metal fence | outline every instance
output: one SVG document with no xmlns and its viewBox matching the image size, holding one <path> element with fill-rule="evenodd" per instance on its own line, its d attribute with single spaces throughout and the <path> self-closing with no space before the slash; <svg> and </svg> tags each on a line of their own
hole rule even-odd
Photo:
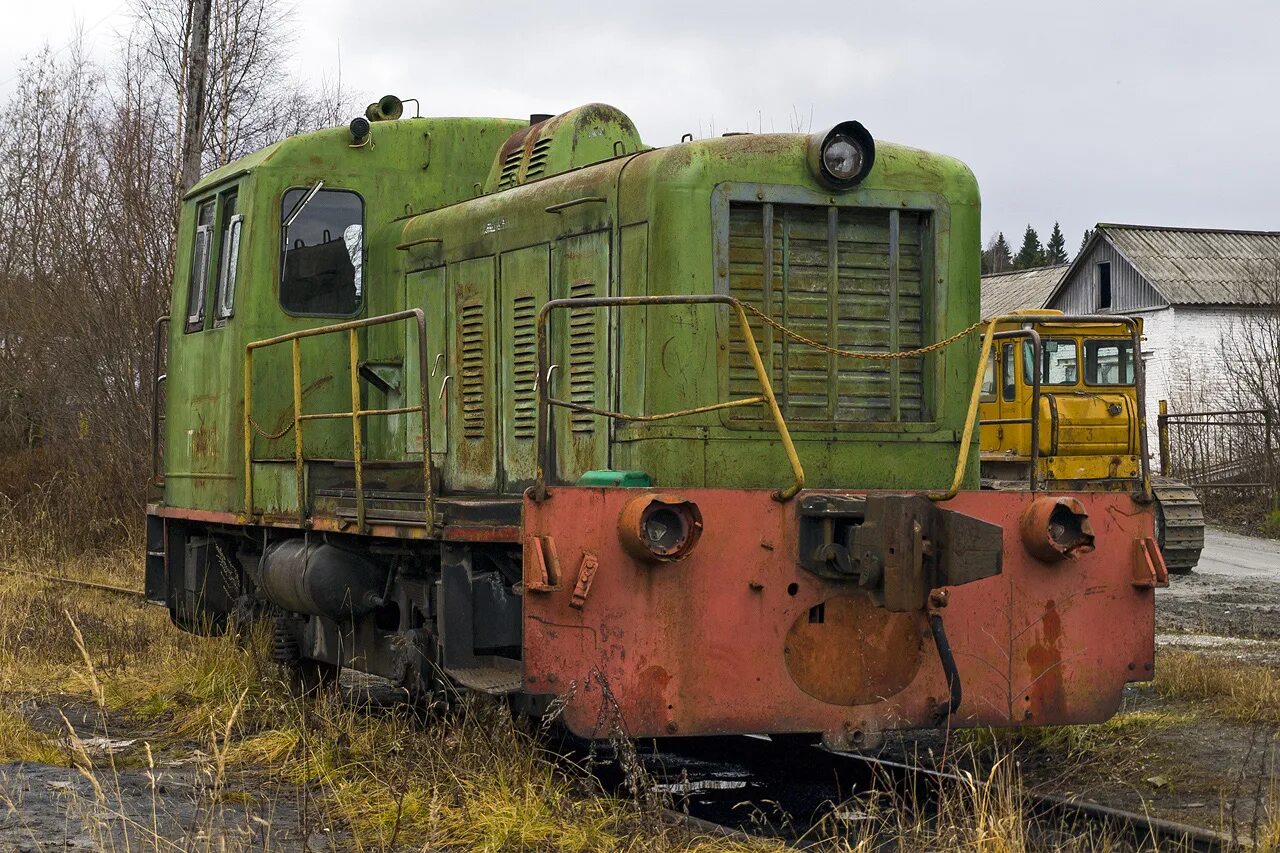
<svg viewBox="0 0 1280 853">
<path fill-rule="evenodd" d="M 1265 500 L 1275 503 L 1280 494 L 1274 414 L 1268 408 L 1170 413 L 1166 401 L 1159 401 L 1158 429 L 1161 475 L 1193 486 L 1206 506 L 1238 500 Z"/>
</svg>

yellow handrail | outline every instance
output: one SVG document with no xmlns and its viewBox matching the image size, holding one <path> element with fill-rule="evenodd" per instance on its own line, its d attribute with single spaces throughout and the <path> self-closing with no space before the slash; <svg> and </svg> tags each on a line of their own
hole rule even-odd
<svg viewBox="0 0 1280 853">
<path fill-rule="evenodd" d="M 379 415 L 384 416 L 419 412 L 422 420 L 423 444 L 424 520 L 428 530 L 434 526 L 434 496 L 432 471 L 430 419 L 428 413 L 426 340 L 424 311 L 416 308 L 389 314 L 311 328 L 248 343 L 245 348 L 243 425 L 244 435 L 245 517 L 255 517 L 253 497 L 253 435 L 255 426 L 252 415 L 253 354 L 255 350 L 291 341 L 293 423 L 276 437 L 281 437 L 291 428 L 294 433 L 294 456 L 300 526 L 306 523 L 305 469 L 303 451 L 303 421 L 351 417 L 352 427 L 357 529 L 363 533 L 366 528 L 366 512 L 363 484 L 362 417 Z M 418 343 L 419 405 L 384 409 L 360 409 L 358 329 L 410 319 L 415 321 Z M 301 383 L 301 338 L 348 331 L 348 353 L 352 408 L 345 412 L 304 413 Z"/>
<path fill-rule="evenodd" d="M 791 500 L 804 485 L 805 474 L 761 357 L 741 302 L 733 297 L 721 294 L 698 295 L 573 298 L 550 300 L 542 306 L 537 319 L 537 342 L 539 362 L 538 449 L 535 495 L 540 499 L 546 497 L 546 459 L 548 428 L 546 413 L 549 407 L 555 406 L 618 420 L 649 422 L 762 403 L 768 407 L 795 478 L 791 486 L 776 491 L 773 496 L 780 501 Z M 563 308 L 627 307 L 628 306 L 723 304 L 733 306 L 762 391 L 760 396 L 705 405 L 672 412 L 650 415 L 630 415 L 597 408 L 551 397 L 546 389 L 549 370 L 547 359 L 546 317 L 551 309 Z"/>
</svg>

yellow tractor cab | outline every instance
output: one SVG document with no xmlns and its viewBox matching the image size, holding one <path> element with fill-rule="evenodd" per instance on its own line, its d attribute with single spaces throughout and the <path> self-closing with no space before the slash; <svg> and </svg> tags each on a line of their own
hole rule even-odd
<svg viewBox="0 0 1280 853">
<path fill-rule="evenodd" d="M 1169 571 L 1185 573 L 1195 568 L 1203 543 L 1203 511 L 1195 492 L 1185 485 L 1161 478 L 1150 479 L 1142 392 L 1141 319 L 1121 316 L 1068 316 L 1054 309 L 1021 311 L 1000 318 L 985 375 L 980 406 L 981 469 L 984 488 L 1004 490 L 1032 489 L 1150 491 L 1157 504 L 1157 536 Z"/>
</svg>

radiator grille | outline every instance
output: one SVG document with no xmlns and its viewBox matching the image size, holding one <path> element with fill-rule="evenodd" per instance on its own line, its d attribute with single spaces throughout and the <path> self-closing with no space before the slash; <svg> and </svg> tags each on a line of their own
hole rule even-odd
<svg viewBox="0 0 1280 853">
<path fill-rule="evenodd" d="M 569 312 L 569 365 L 570 401 L 583 405 L 595 406 L 596 344 L 598 310 L 590 308 L 571 308 Z M 570 418 L 572 432 L 589 433 L 594 432 L 596 416 L 580 412 L 573 412 Z M 570 286 L 570 298 L 588 298 L 596 295 L 595 283 L 591 281 L 575 281 Z"/>
<path fill-rule="evenodd" d="M 523 147 L 517 147 L 508 153 L 504 160 L 498 183 L 498 189 L 507 189 L 517 185 L 520 167 L 523 159 Z"/>
<path fill-rule="evenodd" d="M 729 211 L 729 293 L 807 337 L 835 348 L 880 352 L 921 347 L 926 323 L 921 287 L 929 216 L 923 212 L 784 204 L 733 202 Z M 787 420 L 814 425 L 856 422 L 922 421 L 927 419 L 922 358 L 886 362 L 841 358 L 788 339 L 754 317 L 751 324 Z M 759 394 L 759 386 L 743 342 L 731 335 L 729 390 L 737 398 Z M 734 420 L 755 421 L 765 416 L 759 408 L 735 410 Z M 896 270 L 891 247 L 896 229 Z"/>
<path fill-rule="evenodd" d="M 487 324 L 485 306 L 479 302 L 468 302 L 461 307 L 461 356 L 460 387 L 463 436 L 467 438 L 485 438 L 487 396 L 486 355 Z"/>
<path fill-rule="evenodd" d="M 536 422 L 535 385 L 537 372 L 535 331 L 536 305 L 534 296 L 526 294 L 517 296 L 513 299 L 513 363 L 512 367 L 513 421 L 513 433 L 516 438 L 534 438 L 536 433 Z"/>
<path fill-rule="evenodd" d="M 526 168 L 523 181 L 529 181 L 541 176 L 545 170 L 552 143 L 550 136 L 538 140 L 532 147 Z"/>
</svg>

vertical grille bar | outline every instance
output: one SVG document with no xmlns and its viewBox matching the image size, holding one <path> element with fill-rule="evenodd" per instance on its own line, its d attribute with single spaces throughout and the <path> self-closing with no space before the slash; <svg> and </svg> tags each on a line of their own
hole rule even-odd
<svg viewBox="0 0 1280 853">
<path fill-rule="evenodd" d="M 839 229 L 838 208 L 833 205 L 827 208 L 828 274 L 828 316 L 827 345 L 839 348 L 839 319 L 840 315 L 839 288 Z M 827 416 L 831 421 L 836 418 L 839 395 L 839 371 L 838 356 L 828 353 Z"/>
<path fill-rule="evenodd" d="M 762 310 L 768 317 L 773 317 L 773 265 L 774 243 L 773 238 L 774 216 L 774 205 L 766 202 L 762 207 L 763 251 L 761 278 L 762 284 Z M 764 335 L 765 363 L 771 377 L 777 376 L 774 370 L 775 351 L 775 332 L 772 326 L 762 323 Z"/>
<path fill-rule="evenodd" d="M 781 226 L 782 242 L 782 254 L 781 265 L 782 287 L 781 323 L 790 328 L 790 221 L 789 208 L 784 206 Z M 781 387 L 781 404 L 784 415 L 794 414 L 791 400 L 790 386 L 791 362 L 791 340 L 783 335 L 781 342 L 781 362 L 782 366 Z"/>
<path fill-rule="evenodd" d="M 888 310 L 889 352 L 897 352 L 900 348 L 900 312 L 899 308 L 900 294 L 900 212 L 892 208 L 889 212 L 889 230 L 888 265 L 889 283 Z M 891 359 L 889 363 L 890 370 L 889 395 L 890 420 L 897 421 L 901 419 L 901 363 L 899 359 Z"/>
</svg>

